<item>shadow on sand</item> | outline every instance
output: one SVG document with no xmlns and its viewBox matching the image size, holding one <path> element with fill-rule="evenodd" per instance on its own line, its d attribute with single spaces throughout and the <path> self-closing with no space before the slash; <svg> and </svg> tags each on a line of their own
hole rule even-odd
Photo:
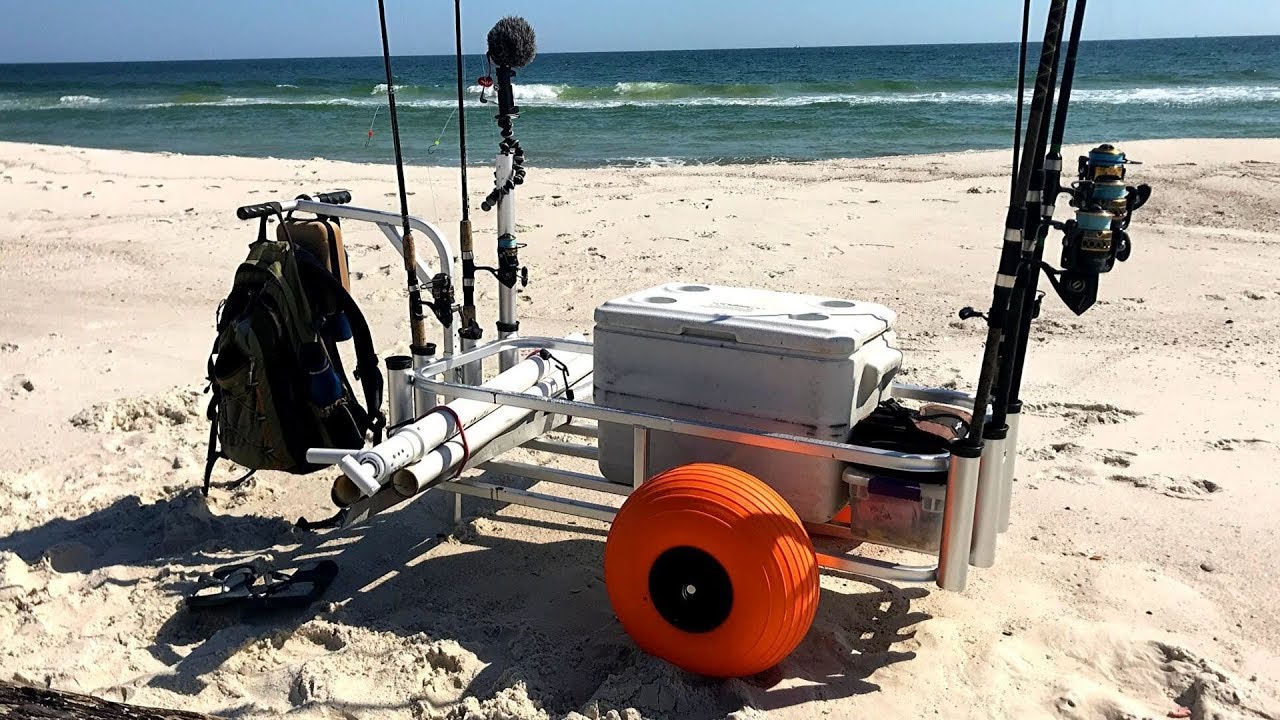
<svg viewBox="0 0 1280 720">
<path fill-rule="evenodd" d="M 284 519 L 211 515 L 199 494 L 184 494 L 148 506 L 131 497 L 77 520 L 59 520 L 0 539 L 0 549 L 12 550 L 31 563 L 58 546 L 77 550 L 50 554 L 61 571 L 85 572 L 112 565 L 195 567 L 226 563 L 228 552 L 244 557 L 272 552 L 277 566 L 321 555 L 337 560 L 342 571 L 321 601 L 308 610 L 253 615 L 230 611 L 192 613 L 182 608 L 161 626 L 148 650 L 171 671 L 148 684 L 184 695 L 200 694 L 213 673 L 246 645 L 263 638 L 288 636 L 313 618 L 390 633 L 454 639 L 486 665 L 463 692 L 483 698 L 507 687 L 515 676 L 553 717 L 579 709 L 594 698 L 611 707 L 636 707 L 648 717 L 700 717 L 668 706 L 654 707 L 651 696 L 619 682 L 618 677 L 655 675 L 658 682 L 680 684 L 703 699 L 698 710 L 716 718 L 746 705 L 771 709 L 877 691 L 872 675 L 886 665 L 913 659 L 916 654 L 893 649 L 928 615 L 911 611 L 912 602 L 928 593 L 922 588 L 903 589 L 884 583 L 843 582 L 838 589 L 823 588 L 813 629 L 793 655 L 773 670 L 743 681 L 720 682 L 683 673 L 637 651 L 612 614 L 602 579 L 605 530 L 568 520 L 563 523 L 509 514 L 456 530 L 464 545 L 450 537 L 452 498 L 444 493 L 430 493 L 352 530 L 300 537 Z M 178 595 L 192 589 L 191 572 L 174 574 L 165 589 Z M 468 499 L 471 517 L 492 515 L 500 504 Z M 226 717 L 241 717 L 264 709 L 245 704 L 219 710 Z M 273 546 L 302 541 L 301 547 L 287 553 Z M 342 710 L 360 715 L 362 709 L 342 702 Z M 153 539 L 141 546 L 135 541 L 142 535 Z M 559 530 L 575 535 L 556 540 Z M 527 541 L 530 532 L 544 539 Z"/>
<path fill-rule="evenodd" d="M 289 541 L 292 524 L 278 518 L 212 514 L 198 490 L 194 488 L 150 504 L 133 495 L 120 498 L 108 506 L 73 519 L 55 518 L 42 525 L 0 537 L 0 550 L 14 552 L 30 565 L 46 559 L 55 571 L 85 573 L 116 565 L 151 567 L 175 564 L 181 568 L 225 562 L 225 553 L 257 553 L 278 543 Z"/>
</svg>

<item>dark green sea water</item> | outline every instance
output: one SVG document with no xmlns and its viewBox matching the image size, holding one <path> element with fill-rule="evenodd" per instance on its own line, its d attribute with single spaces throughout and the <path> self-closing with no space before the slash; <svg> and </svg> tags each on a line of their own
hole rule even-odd
<svg viewBox="0 0 1280 720">
<path fill-rule="evenodd" d="M 1015 44 L 978 44 L 622 53 L 543 54 L 518 74 L 517 98 L 524 110 L 516 128 L 532 166 L 771 161 L 918 153 L 1004 147 L 1010 142 L 1017 60 Z M 32 65 L 0 65 L 0 139 L 182 153 L 390 161 L 391 151 L 380 57 L 315 59 Z M 1280 37 L 1086 42 L 1082 47 L 1067 140 L 1082 142 L 1178 137 L 1280 137 Z M 414 163 L 456 163 L 452 57 L 396 57 L 397 91 L 407 158 Z M 483 72 L 483 58 L 468 57 L 468 134 L 472 160 L 484 163 L 497 144 L 491 106 L 480 105 L 474 79 Z M 366 134 L 372 123 L 375 138 L 366 146 Z"/>
</svg>

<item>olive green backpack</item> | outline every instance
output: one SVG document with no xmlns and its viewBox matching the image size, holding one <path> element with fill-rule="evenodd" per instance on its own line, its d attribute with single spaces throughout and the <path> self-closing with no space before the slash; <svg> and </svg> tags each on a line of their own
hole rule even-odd
<svg viewBox="0 0 1280 720">
<path fill-rule="evenodd" d="M 204 494 L 209 492 L 212 471 L 218 458 L 226 458 L 252 471 L 264 469 L 306 474 L 323 467 L 306 462 L 305 452 L 314 447 L 362 449 L 368 439 L 379 442 L 385 421 L 381 413 L 383 380 L 366 321 L 353 299 L 325 263 L 288 236 L 291 219 L 280 218 L 283 239 L 268 240 L 265 216 L 245 261 L 237 268 L 231 291 L 218 309 L 217 336 L 208 362 L 210 439 L 204 478 Z M 357 360 L 354 376 L 363 387 L 364 407 L 357 400 L 343 370 L 338 345 L 350 336 Z M 336 225 L 336 218 L 320 218 Z"/>
</svg>

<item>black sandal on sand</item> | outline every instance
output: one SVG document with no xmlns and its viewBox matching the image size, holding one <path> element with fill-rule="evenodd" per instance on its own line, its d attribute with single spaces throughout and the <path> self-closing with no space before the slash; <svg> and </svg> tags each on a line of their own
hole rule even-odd
<svg viewBox="0 0 1280 720">
<path fill-rule="evenodd" d="M 217 570 L 185 599 L 188 608 L 195 610 L 238 606 L 251 609 L 302 608 L 315 601 L 328 587 L 336 576 L 339 567 L 331 559 L 304 564 L 291 568 L 261 572 L 253 565 L 236 565 Z"/>
</svg>

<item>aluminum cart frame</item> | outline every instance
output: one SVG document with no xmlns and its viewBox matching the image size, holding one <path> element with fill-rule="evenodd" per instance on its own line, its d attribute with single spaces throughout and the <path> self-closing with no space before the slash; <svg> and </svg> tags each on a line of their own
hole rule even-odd
<svg viewBox="0 0 1280 720">
<path fill-rule="evenodd" d="M 944 453 L 912 454 L 783 434 L 770 433 L 627 411 L 589 403 L 467 385 L 458 382 L 468 365 L 479 369 L 483 360 L 505 352 L 547 350 L 590 355 L 594 347 L 587 341 L 545 337 L 511 337 L 493 341 L 460 353 L 455 352 L 455 327 L 445 327 L 439 359 L 415 358 L 413 369 L 388 374 L 388 407 L 433 408 L 437 396 L 473 400 L 532 411 L 524 420 L 481 447 L 473 448 L 460 470 L 476 468 L 538 482 L 582 488 L 625 497 L 649 478 L 648 448 L 652 431 L 675 433 L 903 472 L 947 473 L 942 535 L 936 565 L 908 566 L 853 554 L 816 554 L 819 566 L 863 577 L 902 583 L 936 582 L 944 590 L 963 591 L 969 565 L 986 568 L 994 564 L 995 539 L 1007 526 L 1017 435 L 1015 427 L 1004 442 L 988 442 L 980 459 Z M 541 438 L 546 432 L 557 431 L 588 439 L 596 437 L 599 421 L 629 426 L 635 438 L 631 484 L 612 482 L 603 477 L 556 468 L 503 460 L 502 455 L 518 447 L 569 457 L 597 459 L 597 448 L 589 442 L 564 442 Z M 610 522 L 618 507 L 457 476 L 452 479 L 439 478 L 426 487 L 455 494 L 454 520 L 461 520 L 461 496 L 472 496 Z M 278 210 L 316 213 L 376 225 L 397 251 L 403 253 L 399 214 L 299 198 L 278 204 Z M 390 486 L 347 507 L 342 518 L 343 526 L 355 525 L 409 498 Z M 974 396 L 959 391 L 893 383 L 893 397 L 930 402 L 971 405 Z M 452 255 L 445 237 L 433 224 L 410 216 L 410 227 L 429 238 L 436 252 L 439 271 L 452 278 Z M 850 525 L 834 522 L 804 524 L 811 535 L 849 538 Z M 353 451 L 316 449 L 308 458 L 336 465 L 340 455 Z M 580 394 L 590 395 L 590 373 L 574 385 Z M 430 278 L 435 274 L 419 260 L 420 275 Z M 430 411 L 416 412 L 413 421 Z M 393 425 L 407 418 L 392 418 Z"/>
</svg>

